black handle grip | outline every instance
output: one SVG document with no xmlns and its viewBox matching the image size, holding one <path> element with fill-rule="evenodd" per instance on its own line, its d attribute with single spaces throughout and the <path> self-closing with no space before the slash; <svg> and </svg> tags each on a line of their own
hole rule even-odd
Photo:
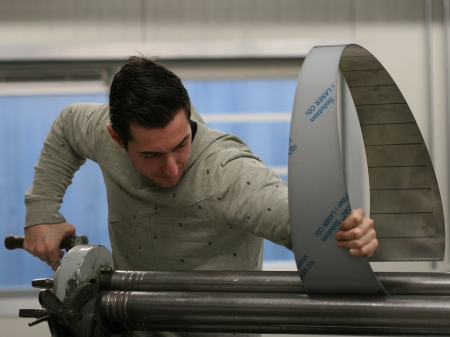
<svg viewBox="0 0 450 337">
<path fill-rule="evenodd" d="M 24 238 L 23 236 L 17 236 L 13 235 L 9 234 L 11 235 L 6 236 L 5 241 L 5 247 L 10 250 L 21 248 L 23 248 Z"/>
<path fill-rule="evenodd" d="M 75 245 L 84 244 L 88 244 L 88 238 L 85 236 L 66 236 L 62 241 L 60 245 L 60 249 L 70 249 L 74 247 Z M 16 249 L 19 248 L 23 248 L 24 238 L 24 236 L 20 236 L 12 235 L 11 234 L 6 236 L 5 241 L 5 247 L 10 250 Z"/>
</svg>

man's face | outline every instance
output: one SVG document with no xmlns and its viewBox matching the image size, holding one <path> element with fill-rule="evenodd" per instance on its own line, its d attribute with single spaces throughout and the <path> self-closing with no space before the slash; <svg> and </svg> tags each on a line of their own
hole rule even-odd
<svg viewBox="0 0 450 337">
<path fill-rule="evenodd" d="M 128 142 L 127 153 L 133 165 L 137 172 L 153 181 L 157 185 L 163 188 L 169 188 L 175 186 L 181 178 L 184 169 L 189 159 L 192 139 L 191 128 L 187 117 L 185 113 L 181 110 L 167 126 L 161 129 L 157 128 L 145 128 L 136 124 L 130 124 L 131 140 Z M 110 125 L 108 125 L 108 130 L 115 141 L 123 148 L 124 146 Z"/>
</svg>

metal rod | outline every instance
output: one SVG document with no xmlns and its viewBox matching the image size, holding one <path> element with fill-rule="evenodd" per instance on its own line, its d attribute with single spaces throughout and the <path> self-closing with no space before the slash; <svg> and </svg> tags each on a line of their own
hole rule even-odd
<svg viewBox="0 0 450 337">
<path fill-rule="evenodd" d="M 112 322 L 124 322 L 130 329 L 139 330 L 159 329 L 165 326 L 170 326 L 171 330 L 192 327 L 193 331 L 203 326 L 207 328 L 214 326 L 222 327 L 241 327 L 246 332 L 253 331 L 278 333 L 277 327 L 291 327 L 284 333 L 309 332 L 338 332 L 344 334 L 356 334 L 369 331 L 380 333 L 388 332 L 392 334 L 450 334 L 450 297 L 444 296 L 373 296 L 369 297 L 286 294 L 215 293 L 171 292 L 146 292 L 110 291 L 103 292 L 100 300 L 102 316 Z"/>
<path fill-rule="evenodd" d="M 110 274 L 103 274 L 101 280 L 101 288 L 109 290 L 148 291 L 183 291 L 206 292 L 236 292 L 259 293 L 293 293 L 302 294 L 306 293 L 299 276 L 297 272 L 245 272 L 223 271 L 130 271 L 116 271 Z M 375 273 L 389 295 L 433 295 L 450 296 L 450 273 L 386 273 Z"/>
<path fill-rule="evenodd" d="M 326 335 L 354 335 L 361 336 L 400 335 L 405 335 L 409 336 L 414 335 L 418 336 L 441 335 L 448 335 L 448 329 L 424 328 L 420 329 L 404 327 L 400 330 L 396 328 L 384 327 L 335 327 L 287 325 L 220 325 L 187 325 L 179 324 L 175 325 L 169 324 L 142 324 L 127 325 L 130 330 L 139 331 L 162 331 L 185 332 L 207 332 L 238 333 L 280 334 L 306 334 L 311 335 L 315 334 Z"/>
<path fill-rule="evenodd" d="M 45 321 L 48 321 L 50 319 L 50 315 L 47 315 L 32 322 L 28 323 L 28 326 L 31 327 L 41 323 Z"/>
</svg>

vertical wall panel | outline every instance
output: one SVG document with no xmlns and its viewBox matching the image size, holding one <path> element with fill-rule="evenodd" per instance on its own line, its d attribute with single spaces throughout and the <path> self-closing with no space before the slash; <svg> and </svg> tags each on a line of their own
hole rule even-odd
<svg viewBox="0 0 450 337">
<path fill-rule="evenodd" d="M 286 0 L 273 1 L 263 0 L 238 0 L 222 1 L 194 0 L 190 1 L 167 0 L 158 2 L 154 1 L 146 1 L 146 40 L 150 42 L 162 38 L 170 40 L 235 39 L 305 38 L 309 39 L 326 36 L 330 38 L 346 38 L 351 32 L 351 0 L 343 0 L 333 1 L 321 0 L 312 2 L 304 0 L 300 1 Z"/>
<path fill-rule="evenodd" d="M 15 1 L 5 0 L 0 2 L 0 43 L 69 43 L 149 41 L 192 40 L 292 38 L 350 38 L 352 22 L 352 0 L 317 0 L 313 2 L 305 0 L 237 0 L 221 1 L 199 0 L 151 0 L 129 1 L 114 0 L 108 1 L 68 0 L 63 1 L 53 0 L 19 0 Z"/>
<path fill-rule="evenodd" d="M 127 1 L 115 0 L 107 1 L 69 0 L 62 1 L 54 0 L 44 0 L 40 1 L 24 0 L 14 1 L 6 0 L 0 2 L 0 43 L 19 44 L 34 44 L 39 43 L 44 44 L 59 43 L 64 44 L 77 43 L 138 41 L 141 37 L 141 1 Z"/>
</svg>

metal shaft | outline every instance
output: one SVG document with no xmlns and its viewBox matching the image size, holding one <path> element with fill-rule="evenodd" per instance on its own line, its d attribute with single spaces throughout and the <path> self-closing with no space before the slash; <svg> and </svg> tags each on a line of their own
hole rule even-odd
<svg viewBox="0 0 450 337">
<path fill-rule="evenodd" d="M 365 297 L 286 294 L 215 293 L 151 292 L 108 291 L 103 293 L 101 300 L 102 317 L 113 322 L 124 322 L 132 330 L 160 330 L 170 326 L 171 331 L 220 331 L 278 333 L 304 333 L 371 334 L 450 334 L 450 296 L 384 296 Z"/>
<path fill-rule="evenodd" d="M 259 293 L 306 293 L 300 278 L 298 272 L 244 272 L 222 271 L 185 271 L 181 272 L 173 271 L 116 271 L 109 274 L 102 274 L 101 284 L 103 289 L 114 290 L 145 291 L 184 291 L 207 292 L 236 292 Z M 383 286 L 390 295 L 433 295 L 450 296 L 450 273 L 375 273 Z"/>
</svg>

